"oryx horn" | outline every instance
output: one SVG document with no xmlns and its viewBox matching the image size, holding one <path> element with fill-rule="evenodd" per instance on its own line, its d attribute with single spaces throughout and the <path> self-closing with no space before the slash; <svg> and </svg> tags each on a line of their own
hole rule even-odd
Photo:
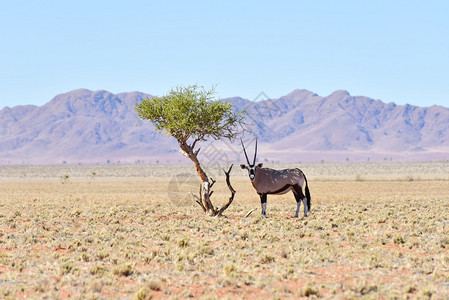
<svg viewBox="0 0 449 300">
<path fill-rule="evenodd" d="M 253 167 L 255 165 L 257 152 L 257 138 L 256 136 L 255 148 L 255 152 L 253 162 Z"/>
<path fill-rule="evenodd" d="M 242 140 L 241 138 L 241 142 L 244 152 L 248 165 L 250 165 L 250 164 L 245 148 Z"/>
</svg>

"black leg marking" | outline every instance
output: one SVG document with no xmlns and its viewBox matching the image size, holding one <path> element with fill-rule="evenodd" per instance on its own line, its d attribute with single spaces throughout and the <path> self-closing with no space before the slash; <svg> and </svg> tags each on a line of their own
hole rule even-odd
<svg viewBox="0 0 449 300">
<path fill-rule="evenodd" d="M 262 216 L 266 217 L 266 213 L 267 201 L 267 194 L 260 194 L 261 203 L 262 211 Z"/>
<path fill-rule="evenodd" d="M 294 187 L 293 185 L 293 193 L 295 197 L 297 203 L 297 207 L 296 212 L 294 217 L 298 217 L 299 213 L 299 210 L 301 202 L 304 198 L 305 199 L 302 189 L 299 185 L 295 185 Z M 304 216 L 307 216 L 307 206 L 305 201 L 304 204 Z"/>
</svg>

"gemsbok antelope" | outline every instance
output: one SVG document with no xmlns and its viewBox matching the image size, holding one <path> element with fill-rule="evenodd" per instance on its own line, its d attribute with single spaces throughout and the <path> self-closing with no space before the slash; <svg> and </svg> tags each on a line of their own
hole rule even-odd
<svg viewBox="0 0 449 300">
<path fill-rule="evenodd" d="M 252 164 L 250 163 L 242 139 L 241 142 L 248 165 L 241 164 L 241 168 L 248 170 L 250 180 L 261 200 L 262 216 L 266 217 L 267 197 L 268 194 L 274 194 L 279 195 L 292 191 L 295 197 L 297 204 L 296 212 L 294 218 L 298 217 L 301 201 L 303 201 L 304 207 L 304 218 L 311 207 L 311 199 L 306 176 L 299 168 L 291 169 L 276 170 L 268 168 L 264 168 L 262 163 L 255 165 L 257 152 L 257 140 L 256 138 L 254 159 Z M 305 182 L 305 197 L 302 188 Z"/>
</svg>

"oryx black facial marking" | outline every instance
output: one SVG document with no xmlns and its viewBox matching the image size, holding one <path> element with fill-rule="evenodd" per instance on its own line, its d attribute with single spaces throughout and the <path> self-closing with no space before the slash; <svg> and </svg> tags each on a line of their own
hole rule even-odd
<svg viewBox="0 0 449 300">
<path fill-rule="evenodd" d="M 304 216 L 307 216 L 307 212 L 310 211 L 311 203 L 311 199 L 306 176 L 299 168 L 293 169 L 276 170 L 268 168 L 263 168 L 262 162 L 255 166 L 257 151 L 257 139 L 255 145 L 255 155 L 252 163 L 250 163 L 242 139 L 241 142 L 248 165 L 241 164 L 241 168 L 247 170 L 252 184 L 256 191 L 260 195 L 262 210 L 262 215 L 266 217 L 267 197 L 268 194 L 284 194 L 290 191 L 292 191 L 295 197 L 297 204 L 296 212 L 294 217 L 298 217 L 301 200 L 304 205 Z M 305 195 L 304 197 L 303 190 L 304 182 L 305 184 Z"/>
</svg>

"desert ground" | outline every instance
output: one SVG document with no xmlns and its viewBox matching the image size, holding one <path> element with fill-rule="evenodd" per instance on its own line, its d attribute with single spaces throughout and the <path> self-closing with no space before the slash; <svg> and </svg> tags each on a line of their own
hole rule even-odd
<svg viewBox="0 0 449 300">
<path fill-rule="evenodd" d="M 199 183 L 191 165 L 169 166 L 152 165 L 66 166 L 0 166 L 0 298 L 9 299 L 47 298 L 128 299 L 180 299 L 193 297 L 203 299 L 225 298 L 234 299 L 291 299 L 303 297 L 342 299 L 372 299 L 449 299 L 449 162 L 443 162 L 314 164 L 287 166 L 301 168 L 307 176 L 313 204 L 308 217 L 291 218 L 297 208 L 293 195 L 268 196 L 267 218 L 260 217 L 260 201 L 243 170 L 236 165 L 231 173 L 231 183 L 237 192 L 232 204 L 222 217 L 214 218 L 205 215 L 189 193 L 198 193 Z M 230 195 L 219 167 L 211 166 L 208 171 L 217 181 L 213 188 L 212 202 L 217 206 L 226 203 Z M 267 164 L 267 167 L 279 168 L 288 167 Z M 257 210 L 245 217 L 251 209 Z"/>
</svg>

